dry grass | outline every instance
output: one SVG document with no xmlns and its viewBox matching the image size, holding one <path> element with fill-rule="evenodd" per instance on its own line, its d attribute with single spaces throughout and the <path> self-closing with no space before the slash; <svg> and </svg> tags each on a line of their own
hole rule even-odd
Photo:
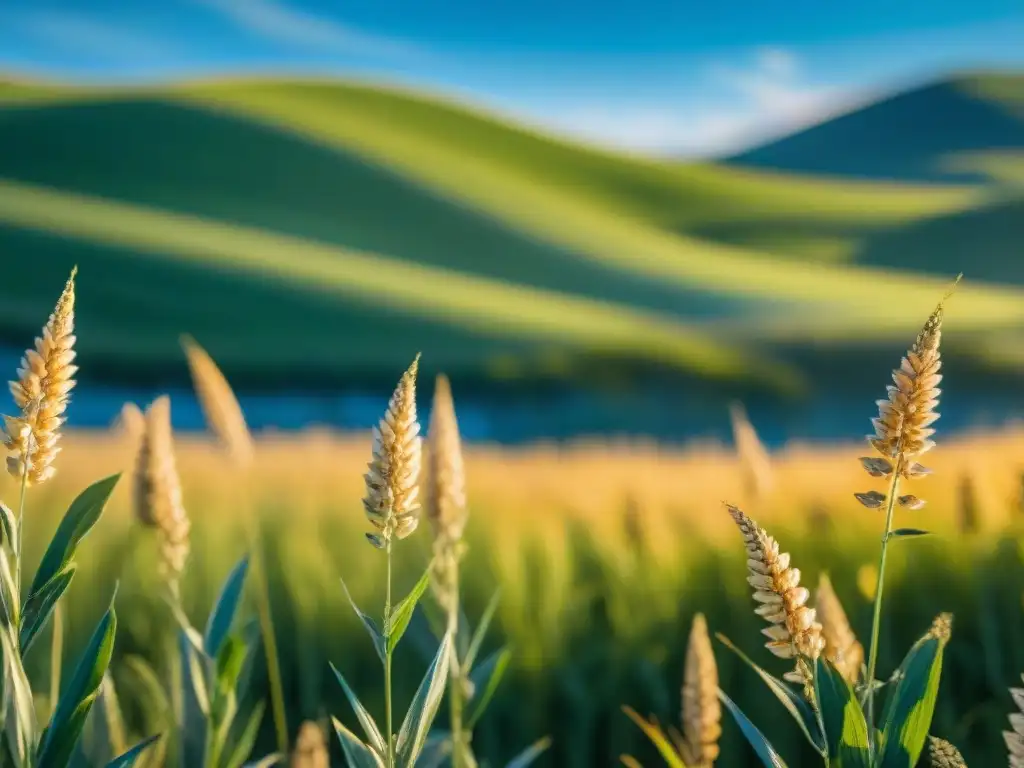
<svg viewBox="0 0 1024 768">
<path fill-rule="evenodd" d="M 821 574 L 815 600 L 816 615 L 822 626 L 822 635 L 825 641 L 824 655 L 832 662 L 847 681 L 852 685 L 858 682 L 865 659 L 864 648 L 857 638 L 850 624 L 846 613 L 827 575 Z"/>
</svg>

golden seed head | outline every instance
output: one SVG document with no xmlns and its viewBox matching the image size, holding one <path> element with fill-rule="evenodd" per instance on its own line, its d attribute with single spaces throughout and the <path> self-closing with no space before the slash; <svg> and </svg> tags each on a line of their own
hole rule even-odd
<svg viewBox="0 0 1024 768">
<path fill-rule="evenodd" d="M 290 768 L 326 768 L 330 766 L 326 740 L 322 728 L 314 721 L 305 721 L 300 728 L 290 760 Z"/>
<path fill-rule="evenodd" d="M 879 416 L 872 421 L 876 433 L 867 439 L 883 457 L 896 460 L 902 474 L 908 476 L 909 460 L 926 452 L 934 446 L 933 436 L 936 431 L 931 426 L 939 417 L 937 408 L 940 391 L 938 385 L 943 377 L 939 373 L 941 366 L 940 347 L 943 304 L 949 293 L 932 313 L 899 367 L 893 373 L 894 384 L 887 387 L 887 400 L 878 400 Z"/>
<path fill-rule="evenodd" d="M 142 525 L 156 529 L 160 538 L 161 574 L 172 588 L 176 590 L 190 550 L 190 521 L 184 508 L 181 487 L 175 461 L 171 423 L 170 399 L 166 395 L 157 398 L 148 408 L 145 415 L 145 428 L 139 445 L 133 476 L 133 505 L 135 517 Z"/>
<path fill-rule="evenodd" d="M 53 463 L 60 449 L 58 443 L 70 392 L 75 385 L 74 376 L 78 369 L 73 363 L 75 357 L 74 312 L 76 267 L 72 271 L 54 310 L 43 329 L 41 337 L 36 339 L 34 348 L 26 351 L 18 371 L 18 380 L 10 382 L 10 390 L 21 415 L 17 417 L 5 417 L 5 446 L 11 454 L 7 460 L 8 473 L 19 479 L 24 476 L 27 485 L 38 485 L 55 475 Z"/>
<path fill-rule="evenodd" d="M 928 736 L 928 751 L 929 765 L 933 768 L 967 768 L 966 763 L 957 748 L 947 741 L 933 736 Z"/>
<path fill-rule="evenodd" d="M 418 525 L 419 497 L 419 479 L 422 449 L 415 400 L 419 355 L 417 355 L 409 369 L 404 373 L 390 400 L 384 417 L 373 431 L 373 455 L 365 475 L 366 493 L 363 502 L 365 514 L 378 533 L 367 534 L 367 538 L 378 548 L 388 548 L 393 537 L 403 539 L 412 533 Z"/>
<path fill-rule="evenodd" d="M 947 643 L 951 637 L 953 618 L 953 613 L 944 612 L 935 618 L 929 631 L 928 635 Z"/>
<path fill-rule="evenodd" d="M 1009 720 L 1013 730 L 1002 733 L 1009 753 L 1009 768 L 1024 768 L 1024 688 L 1010 688 L 1009 691 L 1017 710 L 1009 715 Z"/>
<path fill-rule="evenodd" d="M 799 585 L 800 570 L 790 567 L 790 554 L 780 552 L 778 542 L 742 511 L 731 505 L 725 505 L 740 530 L 746 546 L 748 574 L 748 583 L 753 587 L 753 599 L 760 604 L 754 611 L 771 625 L 762 631 L 770 640 L 765 645 L 773 654 L 781 658 L 796 660 L 796 669 L 786 674 L 786 679 L 803 684 L 808 691 L 813 682 L 813 675 L 810 663 L 818 658 L 824 647 L 821 625 L 816 621 L 815 611 L 807 606 L 809 591 Z"/>
<path fill-rule="evenodd" d="M 755 500 L 770 492 L 773 482 L 770 458 L 767 450 L 759 438 L 742 405 L 734 402 L 730 407 L 730 412 L 734 441 L 743 473 L 748 495 Z"/>
<path fill-rule="evenodd" d="M 134 402 L 125 402 L 114 421 L 111 428 L 116 432 L 125 436 L 133 442 L 140 440 L 144 434 L 145 426 L 145 417 L 141 409 Z"/>
<path fill-rule="evenodd" d="M 821 574 L 815 598 L 816 617 L 822 626 L 822 635 L 825 643 L 824 648 L 824 656 L 831 661 L 846 680 L 852 685 L 858 683 L 864 658 L 864 649 L 851 628 L 846 614 L 837 596 L 827 575 Z"/>
<path fill-rule="evenodd" d="M 721 707 L 718 697 L 718 674 L 705 619 L 702 614 L 697 614 L 693 621 L 686 654 L 684 681 L 682 691 L 682 721 L 684 740 L 682 745 L 686 764 L 695 768 L 710 768 L 719 754 L 718 742 L 721 735 Z"/>
<path fill-rule="evenodd" d="M 190 337 L 185 336 L 180 340 L 186 355 L 195 391 L 208 425 L 232 461 L 239 466 L 245 466 L 251 463 L 254 450 L 253 440 L 246 424 L 242 410 L 232 389 L 221 371 L 209 354 Z"/>
</svg>

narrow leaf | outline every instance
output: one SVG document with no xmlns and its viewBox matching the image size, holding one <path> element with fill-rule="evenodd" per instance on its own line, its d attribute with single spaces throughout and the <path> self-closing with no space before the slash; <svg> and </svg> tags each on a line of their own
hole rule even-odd
<svg viewBox="0 0 1024 768">
<path fill-rule="evenodd" d="M 68 685 L 58 702 L 41 747 L 38 763 L 42 766 L 61 766 L 66 765 L 76 744 L 92 705 L 99 691 L 113 652 L 117 621 L 112 598 L 110 607 L 97 626 Z"/>
<path fill-rule="evenodd" d="M 265 707 L 264 702 L 259 702 L 250 713 L 245 725 L 234 744 L 225 764 L 225 768 L 240 768 L 252 752 L 259 731 L 259 727 L 263 718 Z"/>
<path fill-rule="evenodd" d="M 339 721 L 332 717 L 332 722 L 348 764 L 349 768 L 384 768 L 384 762 Z"/>
<path fill-rule="evenodd" d="M 33 641 L 49 620 L 57 603 L 72 581 L 77 567 L 75 563 L 71 562 L 67 564 L 49 581 L 36 592 L 31 595 L 26 602 L 23 614 L 20 635 L 20 645 L 22 657 L 26 654 Z"/>
<path fill-rule="evenodd" d="M 225 581 L 208 620 L 204 634 L 204 649 L 209 658 L 217 658 L 221 647 L 231 630 L 242 594 L 248 567 L 248 557 L 244 557 L 232 570 Z"/>
<path fill-rule="evenodd" d="M 634 710 L 627 706 L 623 706 L 622 710 L 643 732 L 657 749 L 662 758 L 670 768 L 687 768 L 683 759 L 659 725 L 655 720 L 648 721 L 643 718 Z"/>
<path fill-rule="evenodd" d="M 748 666 L 754 670 L 794 719 L 809 742 L 823 757 L 826 753 L 825 737 L 822 733 L 816 713 L 803 696 L 795 692 L 786 684 L 763 669 L 753 661 L 724 635 L 717 633 L 716 638 L 734 653 Z"/>
<path fill-rule="evenodd" d="M 405 632 L 417 604 L 429 585 L 430 579 L 430 568 L 429 566 L 409 594 L 394 607 L 385 626 L 386 647 L 389 652 L 394 650 L 402 636 Z"/>
<path fill-rule="evenodd" d="M 550 737 L 545 736 L 535 742 L 514 758 L 506 765 L 506 768 L 527 768 L 542 754 L 551 746 L 552 741 Z"/>
<path fill-rule="evenodd" d="M 879 768 L 911 768 L 916 765 L 927 739 L 939 688 L 944 649 L 949 639 L 951 616 L 943 613 L 934 623 L 932 629 L 911 648 L 900 667 L 896 684 L 886 709 L 880 743 Z"/>
<path fill-rule="evenodd" d="M 279 753 L 274 753 L 264 757 L 259 760 L 245 764 L 242 768 L 268 768 L 285 762 L 286 756 Z"/>
<path fill-rule="evenodd" d="M 925 530 L 913 528 L 900 528 L 892 531 L 890 535 L 893 537 L 915 537 L 931 535 L 931 532 Z"/>
<path fill-rule="evenodd" d="M 431 665 L 428 669 L 418 689 L 402 723 L 397 742 L 397 753 L 402 765 L 414 765 L 422 749 L 443 696 L 448 676 L 452 641 L 452 636 L 448 632 L 442 641 Z"/>
<path fill-rule="evenodd" d="M 99 519 L 106 503 L 113 491 L 120 476 L 119 473 L 99 481 L 85 489 L 72 503 L 57 529 L 40 563 L 29 591 L 30 595 L 37 592 L 71 561 L 80 542 L 88 534 Z"/>
<path fill-rule="evenodd" d="M 473 686 L 473 711 L 468 720 L 467 729 L 471 730 L 479 720 L 496 691 L 501 680 L 509 665 L 512 655 L 511 650 L 506 647 L 499 650 L 490 655 L 470 676 Z"/>
<path fill-rule="evenodd" d="M 867 723 L 852 688 L 830 661 L 820 656 L 816 663 L 815 676 L 815 698 L 819 705 L 827 743 L 828 764 L 832 768 L 869 768 L 871 760 Z"/>
<path fill-rule="evenodd" d="M 161 738 L 162 734 L 156 734 L 137 744 L 124 753 L 107 763 L 106 768 L 131 768 L 145 751 L 159 739 Z"/>
<path fill-rule="evenodd" d="M 475 662 L 487 632 L 495 614 L 501 597 L 501 591 L 499 587 L 493 594 L 481 617 L 480 621 L 473 634 L 461 668 L 466 671 L 471 670 Z"/>
<path fill-rule="evenodd" d="M 733 716 L 745 737 L 763 764 L 767 768 L 786 768 L 786 764 L 778 754 L 774 748 L 757 728 L 724 692 L 719 687 L 718 694 L 720 699 Z"/>
<path fill-rule="evenodd" d="M 7 505 L 0 501 L 0 545 L 4 545 L 13 546 L 17 527 L 13 511 Z"/>
<path fill-rule="evenodd" d="M 382 663 L 385 663 L 386 656 L 385 649 L 385 641 L 380 631 L 372 619 L 361 611 L 353 599 L 343 579 L 341 579 L 341 585 L 350 604 L 357 615 L 370 635 L 372 641 L 375 649 Z"/>
<path fill-rule="evenodd" d="M 11 751 L 12 762 L 18 766 L 29 766 L 35 745 L 37 730 L 36 715 L 31 688 L 19 656 L 12 628 L 4 627 L 0 633 L 0 646 L 3 656 L 3 673 L 6 715 L 4 725 L 7 745 Z"/>
<path fill-rule="evenodd" d="M 334 673 L 357 717 L 366 735 L 371 748 L 379 755 L 383 756 L 386 752 L 386 743 L 380 731 L 372 717 L 349 686 L 343 676 L 332 663 L 330 666 Z"/>
</svg>

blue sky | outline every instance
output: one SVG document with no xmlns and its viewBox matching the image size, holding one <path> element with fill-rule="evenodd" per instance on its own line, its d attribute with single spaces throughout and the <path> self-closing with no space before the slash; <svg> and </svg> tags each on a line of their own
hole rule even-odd
<svg viewBox="0 0 1024 768">
<path fill-rule="evenodd" d="M 344 0 L 0 0 L 0 71 L 93 80 L 141 80 L 245 72 L 337 74 L 397 82 L 468 99 L 538 126 L 586 140 L 632 150 L 704 155 L 722 153 L 788 131 L 891 89 L 963 68 L 1024 69 L 1024 5 L 1019 0 L 933 1 L 861 0 L 855 3 L 652 0 L 628 3 L 605 0 Z"/>
</svg>

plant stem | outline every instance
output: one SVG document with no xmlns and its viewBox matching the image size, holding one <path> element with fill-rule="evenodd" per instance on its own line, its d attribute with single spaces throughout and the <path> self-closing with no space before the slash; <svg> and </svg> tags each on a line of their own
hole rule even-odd
<svg viewBox="0 0 1024 768">
<path fill-rule="evenodd" d="M 262 545 L 263 541 L 258 523 L 254 523 L 254 527 L 251 534 L 252 542 L 251 550 L 256 561 L 254 570 L 256 579 L 257 609 L 263 640 L 274 723 L 279 751 L 283 754 L 289 754 L 288 732 L 282 680 L 271 609 L 269 581 L 265 568 Z"/>
<path fill-rule="evenodd" d="M 901 450 L 899 451 L 894 469 L 887 500 L 885 531 L 882 539 L 875 596 L 866 683 L 868 687 L 866 695 L 866 713 L 870 740 L 874 742 L 874 684 L 880 629 L 881 611 L 884 589 L 884 580 L 888 546 L 891 536 L 895 502 L 899 486 L 899 480 L 904 461 Z"/>
<path fill-rule="evenodd" d="M 51 715 L 56 709 L 60 691 L 62 664 L 63 640 L 64 628 L 62 603 L 58 601 L 54 609 L 52 620 L 53 624 L 51 646 L 50 671 L 50 699 Z"/>
<path fill-rule="evenodd" d="M 463 683 L 461 665 L 458 658 L 457 644 L 453 644 L 451 654 L 449 691 L 451 728 L 453 748 L 452 757 L 452 768 L 461 768 L 464 764 L 463 708 L 462 691 Z M 457 635 L 459 619 L 459 575 L 458 560 L 454 558 L 451 573 L 452 584 L 448 619 L 449 631 L 454 641 Z"/>
<path fill-rule="evenodd" d="M 16 529 L 13 544 L 13 553 L 15 561 L 15 571 L 14 575 L 15 587 L 14 599 L 18 602 L 19 608 L 17 612 L 19 626 L 20 624 L 21 589 L 22 577 L 22 559 L 24 532 L 24 522 L 25 516 L 24 512 L 27 493 L 28 457 L 27 446 L 23 456 L 23 468 L 20 487 L 20 495 L 18 512 L 15 524 Z"/>
<path fill-rule="evenodd" d="M 386 594 L 384 615 L 385 637 L 385 721 L 387 733 L 387 768 L 395 768 L 392 717 L 392 687 L 391 683 L 392 669 L 392 654 L 390 646 L 389 629 L 391 614 L 392 549 L 392 543 L 389 538 L 386 548 L 387 565 L 386 582 Z"/>
</svg>

